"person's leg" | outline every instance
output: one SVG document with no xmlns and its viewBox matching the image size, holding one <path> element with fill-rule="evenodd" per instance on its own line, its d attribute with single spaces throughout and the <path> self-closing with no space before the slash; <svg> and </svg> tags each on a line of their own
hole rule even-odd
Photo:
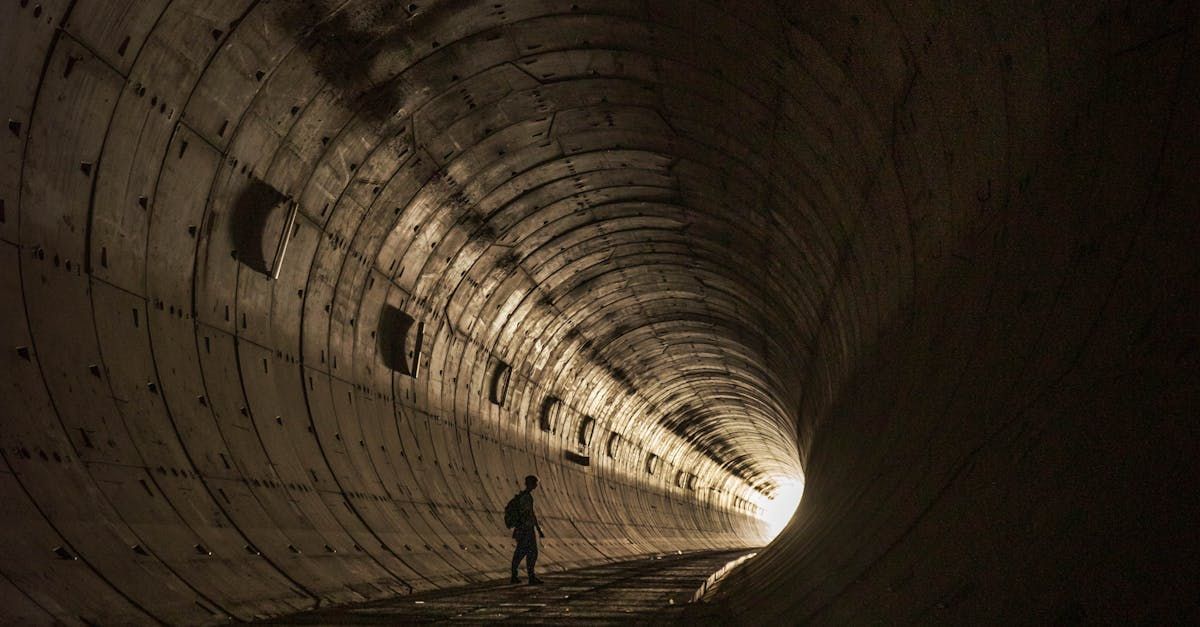
<svg viewBox="0 0 1200 627">
<path fill-rule="evenodd" d="M 518 541 L 512 558 L 511 575 L 511 582 L 518 582 L 518 569 L 521 561 L 525 556 L 524 548 L 521 542 Z"/>
<path fill-rule="evenodd" d="M 526 563 L 529 579 L 529 583 L 540 583 L 540 581 L 535 574 L 535 566 L 538 555 L 538 549 L 535 541 L 528 550 Z"/>
</svg>

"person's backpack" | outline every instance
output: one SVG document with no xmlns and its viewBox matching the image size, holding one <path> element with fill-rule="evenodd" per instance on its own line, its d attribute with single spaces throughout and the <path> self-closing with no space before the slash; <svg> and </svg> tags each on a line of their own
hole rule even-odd
<svg viewBox="0 0 1200 627">
<path fill-rule="evenodd" d="M 521 521 L 520 500 L 521 493 L 518 493 L 506 504 L 504 512 L 504 519 L 507 528 L 511 529 L 516 528 Z"/>
</svg>

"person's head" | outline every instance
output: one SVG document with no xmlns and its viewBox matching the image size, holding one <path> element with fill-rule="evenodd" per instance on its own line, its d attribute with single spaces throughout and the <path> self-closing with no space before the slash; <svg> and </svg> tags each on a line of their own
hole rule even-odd
<svg viewBox="0 0 1200 627">
<path fill-rule="evenodd" d="M 538 486 L 538 481 L 537 477 L 533 475 L 525 476 L 524 482 L 525 481 L 526 490 L 532 491 L 534 489 Z"/>
</svg>

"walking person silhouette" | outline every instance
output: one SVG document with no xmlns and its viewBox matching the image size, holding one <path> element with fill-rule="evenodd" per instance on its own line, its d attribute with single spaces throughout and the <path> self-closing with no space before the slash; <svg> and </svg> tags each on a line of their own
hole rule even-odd
<svg viewBox="0 0 1200 627">
<path fill-rule="evenodd" d="M 516 540 L 516 547 L 512 558 L 511 583 L 519 583 L 518 568 L 522 559 L 526 561 L 530 585 L 543 584 L 542 580 L 538 579 L 535 574 L 535 566 L 538 555 L 537 536 L 545 537 L 535 515 L 532 491 L 538 487 L 538 480 L 536 476 L 525 476 L 525 489 L 512 498 L 506 506 L 505 511 L 506 525 L 513 529 L 512 537 Z"/>
</svg>

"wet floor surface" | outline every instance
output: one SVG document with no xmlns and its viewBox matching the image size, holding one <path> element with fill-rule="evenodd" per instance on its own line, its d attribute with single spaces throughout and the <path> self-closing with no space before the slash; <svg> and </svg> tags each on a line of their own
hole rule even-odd
<svg viewBox="0 0 1200 627">
<path fill-rule="evenodd" d="M 546 584 L 538 586 L 501 582 L 428 592 L 358 605 L 327 609 L 289 616 L 269 623 L 286 625 L 423 624 L 467 621 L 488 623 L 533 624 L 585 623 L 590 624 L 659 624 L 679 621 L 697 589 L 714 573 L 728 563 L 752 550 L 673 554 L 540 575 Z"/>
</svg>

